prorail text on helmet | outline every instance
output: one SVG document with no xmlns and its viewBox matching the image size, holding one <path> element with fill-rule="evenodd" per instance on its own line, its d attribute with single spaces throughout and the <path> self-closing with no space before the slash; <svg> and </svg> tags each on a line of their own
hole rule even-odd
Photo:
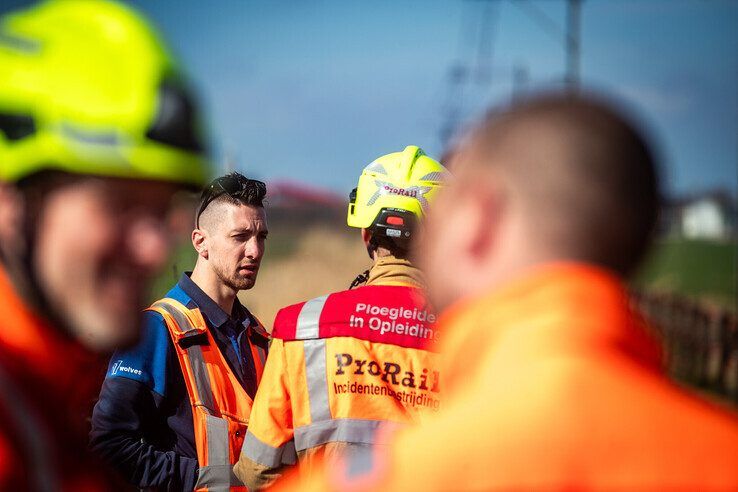
<svg viewBox="0 0 738 492">
<path fill-rule="evenodd" d="M 385 184 L 384 189 L 387 193 L 403 196 L 417 198 L 418 194 L 418 189 L 413 190 L 390 186 Z"/>
</svg>

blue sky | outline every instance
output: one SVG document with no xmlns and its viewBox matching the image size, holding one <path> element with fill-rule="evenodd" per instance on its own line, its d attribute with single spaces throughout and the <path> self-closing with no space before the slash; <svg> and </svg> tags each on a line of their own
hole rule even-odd
<svg viewBox="0 0 738 492">
<path fill-rule="evenodd" d="M 528 91 L 561 83 L 566 62 L 562 44 L 528 14 L 533 7 L 563 26 L 566 8 L 561 0 L 400 0 L 352 1 L 310 0 L 215 1 L 187 0 L 138 0 L 132 3 L 153 19 L 187 67 L 204 101 L 217 159 L 231 154 L 242 172 L 266 179 L 291 179 L 345 193 L 352 188 L 361 168 L 375 157 L 414 143 L 438 158 L 444 146 L 439 136 L 450 107 L 458 111 L 460 125 L 480 114 L 485 107 L 511 100 L 513 67 L 526 67 Z M 583 84 L 621 99 L 645 123 L 662 155 L 667 191 L 683 193 L 719 186 L 738 191 L 738 2 L 731 0 L 587 0 L 583 3 L 581 74 Z M 448 75 L 452 66 L 467 66 L 471 81 L 452 90 Z M 488 19 L 488 44 L 479 39 L 482 20 Z"/>
</svg>

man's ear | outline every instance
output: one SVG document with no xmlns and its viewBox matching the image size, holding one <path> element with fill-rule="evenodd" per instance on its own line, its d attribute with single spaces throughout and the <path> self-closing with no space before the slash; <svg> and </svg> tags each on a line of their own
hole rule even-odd
<svg viewBox="0 0 738 492">
<path fill-rule="evenodd" d="M 198 255 L 207 260 L 209 256 L 208 247 L 208 240 L 207 232 L 203 229 L 196 228 L 192 231 L 191 240 L 192 244 Z"/>
<path fill-rule="evenodd" d="M 362 228 L 361 230 L 361 234 L 363 242 L 367 247 L 371 238 L 371 234 L 366 228 Z"/>
<path fill-rule="evenodd" d="M 465 247 L 470 256 L 482 262 L 494 255 L 499 242 L 499 232 L 505 203 L 501 188 L 486 186 L 478 186 L 472 185 L 467 198 L 464 214 L 466 225 L 465 230 L 468 231 Z"/>
<path fill-rule="evenodd" d="M 20 242 L 23 236 L 21 232 L 24 228 L 25 216 L 24 195 L 18 191 L 16 187 L 8 183 L 0 182 L 0 244 L 11 249 L 16 249 L 24 247 Z"/>
</svg>

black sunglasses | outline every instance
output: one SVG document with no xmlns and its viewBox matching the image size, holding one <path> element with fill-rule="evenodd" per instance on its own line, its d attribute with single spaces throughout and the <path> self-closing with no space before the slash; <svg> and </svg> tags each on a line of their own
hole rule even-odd
<svg viewBox="0 0 738 492">
<path fill-rule="evenodd" d="M 224 176 L 214 180 L 208 187 L 204 189 L 201 195 L 201 203 L 196 216 L 196 228 L 199 228 L 199 219 L 201 215 L 210 203 L 223 194 L 227 194 L 236 199 L 243 189 L 243 184 L 237 177 L 229 176 Z"/>
</svg>

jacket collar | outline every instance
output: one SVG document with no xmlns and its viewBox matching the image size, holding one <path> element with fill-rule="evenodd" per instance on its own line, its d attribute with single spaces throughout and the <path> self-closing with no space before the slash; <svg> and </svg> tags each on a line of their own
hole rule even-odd
<svg viewBox="0 0 738 492">
<path fill-rule="evenodd" d="M 369 276 L 366 285 L 400 285 L 411 286 L 421 288 L 424 286 L 424 280 L 421 271 L 412 265 L 409 261 L 391 256 L 385 256 L 377 259 L 369 272 Z"/>
<path fill-rule="evenodd" d="M 445 338 L 441 352 L 449 355 L 444 363 L 444 377 L 449 389 L 468 375 L 472 365 L 486 359 L 503 367 L 534 363 L 546 357 L 589 356 L 595 354 L 619 352 L 637 360 L 641 363 L 654 369 L 660 369 L 660 348 L 656 338 L 639 315 L 630 309 L 628 295 L 621 281 L 612 273 L 590 265 L 570 263 L 541 266 L 523 274 L 518 278 L 473 299 L 462 301 L 446 310 L 439 318 L 438 328 Z"/>
<path fill-rule="evenodd" d="M 210 326 L 216 328 L 220 328 L 229 321 L 232 317 L 227 313 L 213 300 L 190 278 L 191 272 L 184 272 L 177 284 L 185 293 L 197 306 L 208 321 Z M 233 307 L 233 319 L 239 322 L 249 324 L 250 320 L 247 312 L 236 297 Z"/>
</svg>

